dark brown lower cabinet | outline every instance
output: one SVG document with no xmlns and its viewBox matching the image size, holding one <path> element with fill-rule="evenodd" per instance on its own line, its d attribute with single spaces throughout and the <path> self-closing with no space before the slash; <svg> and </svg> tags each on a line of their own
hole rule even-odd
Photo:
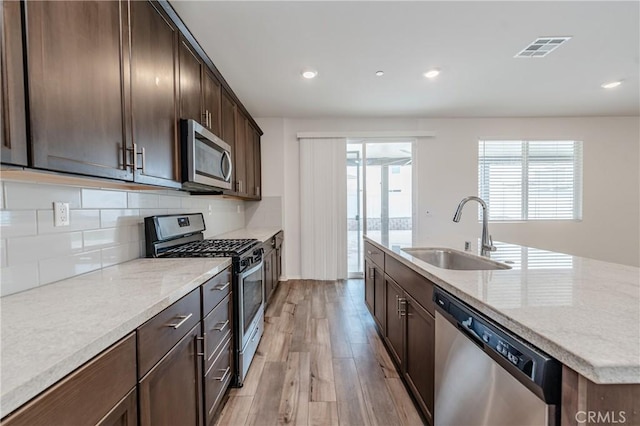
<svg viewBox="0 0 640 426">
<path fill-rule="evenodd" d="M 276 287 L 278 278 L 276 276 L 276 270 L 277 272 L 276 263 L 277 261 L 276 256 L 276 252 L 269 244 L 269 251 L 265 250 L 263 257 L 264 261 L 264 275 L 265 279 L 264 283 L 265 289 L 265 301 L 268 303 Z"/>
<path fill-rule="evenodd" d="M 403 374 L 417 401 L 431 425 L 433 422 L 434 390 L 435 324 L 435 318 L 409 295 L 405 293 L 405 299 L 403 311 L 406 319 L 405 324 L 405 353 Z"/>
<path fill-rule="evenodd" d="M 397 283 L 387 276 L 384 280 L 386 299 L 386 325 L 384 331 L 384 337 L 390 352 L 397 364 L 402 367 L 404 362 L 404 318 L 401 314 L 401 305 L 403 301 L 404 293 L 402 289 Z"/>
<path fill-rule="evenodd" d="M 365 280 L 365 289 L 364 300 L 367 307 L 370 313 L 374 315 L 375 282 L 375 278 L 374 269 L 371 265 L 371 261 L 366 256 L 364 262 Z"/>
<path fill-rule="evenodd" d="M 27 426 L 50 425 L 111 425 L 115 424 L 132 425 L 137 423 L 135 396 L 136 368 L 136 344 L 135 333 L 132 333 L 84 365 L 3 420 L 1 425 L 12 426 L 23 425 Z"/>
<path fill-rule="evenodd" d="M 98 426 L 136 426 L 138 421 L 137 416 L 137 390 L 134 388 L 119 402 L 117 406 L 102 419 L 98 424 Z"/>
<path fill-rule="evenodd" d="M 202 367 L 201 358 L 198 354 L 199 340 L 201 333 L 201 324 L 198 323 L 141 379 L 139 383 L 140 415 L 140 425 L 145 426 L 203 425 L 202 414 Z"/>
</svg>

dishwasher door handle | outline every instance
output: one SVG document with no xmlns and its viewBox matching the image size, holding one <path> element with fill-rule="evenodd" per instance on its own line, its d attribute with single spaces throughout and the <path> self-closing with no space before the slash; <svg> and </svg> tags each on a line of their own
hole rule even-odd
<svg viewBox="0 0 640 426">
<path fill-rule="evenodd" d="M 482 349 L 484 350 L 484 342 L 480 336 L 473 330 L 459 323 L 457 323 L 457 328 L 462 332 L 471 340 L 475 343 Z"/>
</svg>

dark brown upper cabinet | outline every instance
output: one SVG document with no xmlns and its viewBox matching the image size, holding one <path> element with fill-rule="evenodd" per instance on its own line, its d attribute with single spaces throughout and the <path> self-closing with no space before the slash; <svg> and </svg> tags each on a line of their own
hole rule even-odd
<svg viewBox="0 0 640 426">
<path fill-rule="evenodd" d="M 226 143 L 230 145 L 232 158 L 234 159 L 234 165 L 231 180 L 232 178 L 232 188 L 236 190 L 236 170 L 235 163 L 237 156 L 235 144 L 236 144 L 236 105 L 231 96 L 224 88 L 221 92 L 221 137 Z"/>
<path fill-rule="evenodd" d="M 204 63 L 202 59 L 185 38 L 181 36 L 180 46 L 180 119 L 193 119 L 219 137 L 221 137 L 220 115 L 221 85 L 218 80 Z"/>
<path fill-rule="evenodd" d="M 191 119 L 205 126 L 206 121 L 202 111 L 202 61 L 198 55 L 184 37 L 180 37 L 179 53 L 180 87 L 180 119 Z"/>
<path fill-rule="evenodd" d="M 14 1 L 0 2 L 0 130 L 0 143 L 2 147 L 1 156 L 2 162 L 17 165 L 27 165 L 27 147 L 24 84 L 24 77 L 22 47 L 22 31 L 20 7 L 20 2 Z"/>
<path fill-rule="evenodd" d="M 219 82 L 209 69 L 205 68 L 203 75 L 203 96 L 204 110 L 206 125 L 212 133 L 220 137 L 221 135 L 221 86 Z"/>
<path fill-rule="evenodd" d="M 126 4 L 116 1 L 65 1 L 25 2 L 30 121 L 32 152 L 32 165 L 37 168 L 128 180 L 133 178 L 132 168 L 127 166 L 129 156 L 125 125 L 124 76 L 127 71 L 123 60 L 128 57 L 127 24 L 128 20 Z"/>
<path fill-rule="evenodd" d="M 241 111 L 236 108 L 236 130 L 234 159 L 236 186 L 237 195 L 241 197 L 247 197 L 248 194 L 247 189 L 247 151 L 247 118 Z"/>
<path fill-rule="evenodd" d="M 180 187 L 179 150 L 179 125 L 176 102 L 177 80 L 178 31 L 171 21 L 153 3 L 144 1 L 135 1 L 130 3 L 131 17 L 131 81 L 132 139 L 136 154 L 136 171 L 135 180 L 142 183 Z"/>
</svg>

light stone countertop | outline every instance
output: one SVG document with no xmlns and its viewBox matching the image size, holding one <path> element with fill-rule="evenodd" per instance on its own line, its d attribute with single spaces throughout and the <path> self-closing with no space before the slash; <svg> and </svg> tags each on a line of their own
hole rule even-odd
<svg viewBox="0 0 640 426">
<path fill-rule="evenodd" d="M 139 259 L 20 293 L 0 298 L 1 321 L 0 400 L 0 417 L 5 416 L 134 330 L 148 320 L 230 265 L 230 258 L 188 259 Z"/>
<path fill-rule="evenodd" d="M 278 233 L 282 229 L 278 228 L 244 228 L 237 230 L 214 236 L 215 238 L 238 239 L 258 239 L 264 243 Z"/>
<path fill-rule="evenodd" d="M 490 255 L 493 260 L 514 262 L 511 270 L 474 271 L 445 270 L 431 265 L 401 250 L 410 244 L 389 242 L 384 244 L 378 238 L 364 237 L 393 257 L 509 330 L 546 352 L 585 377 L 598 384 L 640 384 L 640 268 L 605 262 L 506 243 L 494 243 L 499 249 Z M 458 244 L 449 244 L 439 240 L 437 244 L 421 244 L 414 247 L 449 247 L 461 250 Z"/>
</svg>

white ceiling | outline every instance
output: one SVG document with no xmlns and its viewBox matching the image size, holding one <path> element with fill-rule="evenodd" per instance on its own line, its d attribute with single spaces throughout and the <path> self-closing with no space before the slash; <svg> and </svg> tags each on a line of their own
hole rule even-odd
<svg viewBox="0 0 640 426">
<path fill-rule="evenodd" d="M 590 1 L 554 2 L 420 1 L 408 2 L 386 1 L 308 1 L 286 2 L 264 1 L 176 1 L 172 4 L 251 114 L 257 117 L 474 117 L 640 115 L 640 2 Z M 545 58 L 513 58 L 516 54 L 539 36 L 570 36 L 574 37 Z M 304 67 L 316 68 L 319 74 L 315 80 L 305 80 L 299 74 Z M 442 74 L 432 82 L 421 75 L 433 67 L 441 68 Z M 602 82 L 624 79 L 623 86 L 610 90 L 601 89 Z M 385 70 L 383 78 L 373 75 L 378 70 Z"/>
</svg>

